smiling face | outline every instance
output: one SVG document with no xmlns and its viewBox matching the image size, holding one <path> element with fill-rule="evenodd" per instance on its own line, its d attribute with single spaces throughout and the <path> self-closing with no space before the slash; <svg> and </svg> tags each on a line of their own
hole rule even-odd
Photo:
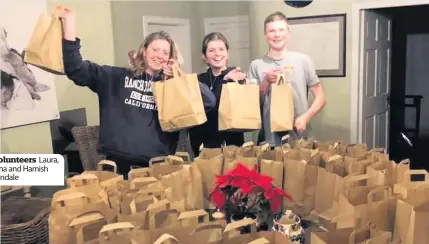
<svg viewBox="0 0 429 244">
<path fill-rule="evenodd" d="M 203 55 L 203 57 L 206 62 L 211 68 L 218 69 L 222 69 L 227 67 L 227 63 L 229 56 L 229 50 L 228 50 L 224 41 L 220 40 L 218 40 L 208 41 L 205 55 Z"/>
<path fill-rule="evenodd" d="M 169 42 L 163 39 L 156 39 L 151 42 L 144 51 L 143 53 L 146 63 L 146 68 L 148 73 L 155 73 L 161 71 L 164 64 L 166 64 L 169 60 L 171 53 L 171 46 Z"/>
<path fill-rule="evenodd" d="M 265 29 L 265 37 L 270 48 L 270 49 L 277 50 L 283 50 L 286 46 L 287 39 L 289 35 L 289 31 L 287 23 L 285 20 L 274 20 L 276 21 L 269 22 L 266 24 Z"/>
</svg>

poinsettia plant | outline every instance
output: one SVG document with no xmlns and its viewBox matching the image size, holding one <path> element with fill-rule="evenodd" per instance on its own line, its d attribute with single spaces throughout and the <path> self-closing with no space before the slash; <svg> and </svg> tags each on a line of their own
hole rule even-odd
<svg viewBox="0 0 429 244">
<path fill-rule="evenodd" d="M 236 215 L 244 217 L 253 216 L 261 218 L 263 220 L 280 212 L 283 198 L 293 201 L 292 197 L 281 188 L 273 185 L 273 178 L 266 175 L 261 174 L 257 172 L 257 166 L 250 170 L 246 165 L 238 162 L 235 168 L 222 175 L 217 176 L 215 182 L 216 186 L 210 195 L 210 199 L 216 206 L 219 210 L 226 212 L 227 215 Z"/>
</svg>

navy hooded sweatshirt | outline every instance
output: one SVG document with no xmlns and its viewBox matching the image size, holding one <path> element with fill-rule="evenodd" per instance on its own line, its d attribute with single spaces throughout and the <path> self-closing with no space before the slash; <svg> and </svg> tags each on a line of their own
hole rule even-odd
<svg viewBox="0 0 429 244">
<path fill-rule="evenodd" d="M 236 132 L 220 131 L 218 129 L 219 106 L 222 88 L 222 85 L 228 82 L 234 82 L 230 81 L 224 80 L 224 76 L 236 67 L 230 67 L 225 70 L 221 72 L 221 74 L 215 77 L 211 69 L 210 68 L 205 72 L 198 75 L 198 80 L 208 86 L 213 94 L 216 96 L 216 108 L 211 110 L 207 114 L 207 122 L 201 125 L 194 127 L 190 129 L 190 137 L 192 149 L 195 156 L 199 156 L 199 146 L 203 143 L 205 148 L 219 148 L 224 142 L 228 145 L 232 145 L 241 146 L 244 142 L 244 134 L 240 132 Z"/>
<path fill-rule="evenodd" d="M 99 153 L 109 156 L 137 162 L 148 162 L 151 158 L 159 156 L 167 156 L 175 153 L 177 147 L 179 132 L 162 132 L 158 118 L 157 110 L 152 91 L 152 83 L 162 79 L 160 75 L 153 77 L 145 73 L 141 76 L 136 77 L 131 69 L 96 64 L 89 61 L 83 61 L 80 52 L 80 38 L 75 41 L 63 40 L 63 57 L 66 76 L 78 86 L 86 86 L 93 91 L 98 94 L 100 119 Z M 216 98 L 206 85 L 199 83 L 205 109 L 207 111 L 216 106 Z"/>
</svg>

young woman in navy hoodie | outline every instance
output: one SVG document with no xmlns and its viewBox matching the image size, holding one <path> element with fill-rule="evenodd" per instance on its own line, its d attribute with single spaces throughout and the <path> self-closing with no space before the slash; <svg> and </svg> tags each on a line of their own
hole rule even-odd
<svg viewBox="0 0 429 244">
<path fill-rule="evenodd" d="M 78 86 L 85 86 L 98 94 L 100 114 L 100 127 L 99 152 L 107 156 L 109 160 L 115 161 L 118 167 L 118 172 L 126 178 L 131 166 L 147 167 L 149 161 L 152 157 L 163 156 L 174 154 L 177 147 L 178 137 L 178 132 L 171 133 L 162 132 L 157 113 L 157 107 L 154 101 L 152 90 L 152 82 L 156 82 L 172 76 L 172 70 L 171 65 L 175 65 L 180 55 L 171 37 L 166 32 L 155 32 L 146 37 L 131 61 L 132 69 L 126 68 L 101 65 L 82 59 L 80 52 L 80 39 L 76 37 L 76 13 L 69 9 L 63 9 L 61 17 L 63 22 L 64 35 L 63 46 L 63 57 L 66 76 Z M 199 83 L 206 111 L 215 107 L 215 97 L 206 85 Z"/>
<path fill-rule="evenodd" d="M 223 144 L 241 146 L 244 142 L 244 134 L 237 132 L 226 132 L 218 130 L 218 112 L 221 93 L 223 84 L 227 82 L 237 82 L 242 81 L 246 78 L 246 74 L 237 67 L 228 67 L 227 63 L 229 56 L 229 45 L 224 35 L 218 32 L 208 34 L 204 37 L 202 45 L 202 58 L 209 67 L 207 71 L 198 75 L 198 80 L 208 86 L 210 90 L 216 97 L 216 108 L 206 113 L 207 115 L 207 122 L 199 126 L 190 129 L 190 138 L 193 152 L 195 156 L 199 156 L 199 149 L 201 144 L 204 144 L 204 148 L 219 148 Z"/>
</svg>

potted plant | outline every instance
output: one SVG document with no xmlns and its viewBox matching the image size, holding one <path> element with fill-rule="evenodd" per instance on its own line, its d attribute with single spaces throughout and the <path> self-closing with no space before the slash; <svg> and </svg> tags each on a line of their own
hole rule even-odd
<svg viewBox="0 0 429 244">
<path fill-rule="evenodd" d="M 238 162 L 235 168 L 224 174 L 216 177 L 215 183 L 216 185 L 210 195 L 210 199 L 220 211 L 224 212 L 228 221 L 236 221 L 247 217 L 257 219 L 260 229 L 270 228 L 272 224 L 272 220 L 275 215 L 280 213 L 283 198 L 293 201 L 291 196 L 285 192 L 282 188 L 273 185 L 273 178 L 257 172 L 257 165 L 252 169 L 250 169 L 242 163 Z"/>
</svg>

